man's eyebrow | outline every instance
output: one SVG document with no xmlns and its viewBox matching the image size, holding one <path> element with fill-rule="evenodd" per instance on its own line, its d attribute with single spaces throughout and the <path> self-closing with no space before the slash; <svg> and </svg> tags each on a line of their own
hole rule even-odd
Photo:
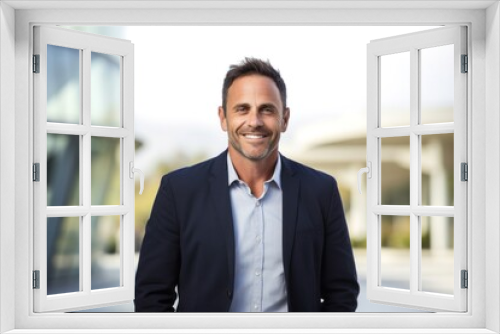
<svg viewBox="0 0 500 334">
<path fill-rule="evenodd" d="M 250 104 L 248 103 L 239 103 L 235 105 L 234 104 L 233 109 L 236 109 L 240 107 L 249 108 L 250 106 Z"/>
<path fill-rule="evenodd" d="M 266 108 L 277 109 L 277 106 L 275 104 L 271 103 L 264 103 L 260 105 L 259 108 L 260 109 Z"/>
</svg>

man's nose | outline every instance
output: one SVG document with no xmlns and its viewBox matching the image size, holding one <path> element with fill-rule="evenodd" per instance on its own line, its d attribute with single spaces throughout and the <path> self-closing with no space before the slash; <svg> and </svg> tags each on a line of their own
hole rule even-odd
<svg viewBox="0 0 500 334">
<path fill-rule="evenodd" d="M 249 118 L 248 121 L 248 125 L 252 127 L 259 127 L 263 125 L 262 117 L 261 114 L 257 111 L 252 111 L 248 114 Z"/>
</svg>

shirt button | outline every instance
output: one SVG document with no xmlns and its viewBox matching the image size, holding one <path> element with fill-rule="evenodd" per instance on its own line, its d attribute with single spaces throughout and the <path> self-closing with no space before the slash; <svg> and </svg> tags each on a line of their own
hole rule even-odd
<svg viewBox="0 0 500 334">
<path fill-rule="evenodd" d="M 255 311 L 256 310 L 258 309 L 258 305 L 256 303 L 254 306 Z"/>
<path fill-rule="evenodd" d="M 260 206 L 261 205 L 260 201 L 256 201 L 256 206 Z"/>
<path fill-rule="evenodd" d="M 261 242 L 261 237 L 259 236 L 256 237 L 256 242 L 259 243 Z"/>
<path fill-rule="evenodd" d="M 256 271 L 255 274 L 256 276 L 260 276 L 260 272 Z"/>
</svg>

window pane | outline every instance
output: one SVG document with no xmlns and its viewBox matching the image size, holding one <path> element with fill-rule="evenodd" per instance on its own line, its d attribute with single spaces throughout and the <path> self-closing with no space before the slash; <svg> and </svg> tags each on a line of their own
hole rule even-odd
<svg viewBox="0 0 500 334">
<path fill-rule="evenodd" d="M 91 142 L 91 205 L 117 205 L 121 204 L 120 195 L 120 138 L 92 137 Z"/>
<path fill-rule="evenodd" d="M 91 121 L 92 125 L 109 126 L 120 127 L 120 109 L 121 105 L 120 101 L 121 95 L 120 66 L 120 57 L 118 56 L 92 52 L 91 55 Z"/>
<path fill-rule="evenodd" d="M 79 136 L 72 135 L 52 134 L 47 134 L 47 206 L 68 206 L 72 205 L 76 206 L 80 204 L 79 197 Z"/>
<path fill-rule="evenodd" d="M 453 244 L 454 229 L 453 218 L 447 217 L 433 217 L 421 216 L 421 223 L 421 291 L 449 294 L 453 294 L 454 284 L 454 242 Z"/>
<path fill-rule="evenodd" d="M 453 169 L 454 163 L 454 133 L 449 134 L 443 134 L 427 135 L 421 136 L 421 157 L 422 187 L 422 205 L 443 206 L 454 206 L 454 173 Z"/>
<path fill-rule="evenodd" d="M 91 289 L 100 289 L 120 286 L 121 267 L 120 248 L 120 220 L 121 216 L 94 216 L 92 219 L 92 257 Z"/>
<path fill-rule="evenodd" d="M 380 261 L 381 265 L 381 286 L 394 288 L 405 289 L 409 290 L 410 286 L 410 218 L 407 216 L 381 216 L 381 257 Z"/>
<path fill-rule="evenodd" d="M 380 96 L 381 118 L 381 127 L 406 126 L 410 126 L 410 52 L 405 52 L 380 57 Z"/>
<path fill-rule="evenodd" d="M 410 162 L 410 137 L 391 137 L 389 138 L 381 138 L 381 205 L 410 205 L 410 172 L 409 168 Z"/>
<path fill-rule="evenodd" d="M 80 91 L 80 50 L 52 45 L 47 45 L 47 122 L 53 122 L 79 124 L 80 120 L 80 108 L 81 104 Z"/>
<path fill-rule="evenodd" d="M 420 50 L 421 77 L 420 79 L 421 99 L 420 103 L 421 107 L 421 124 L 434 123 L 453 122 L 454 90 L 454 45 L 436 47 Z"/>
<path fill-rule="evenodd" d="M 48 295 L 80 291 L 79 270 L 79 242 L 80 236 L 79 229 L 80 217 L 56 217 L 54 218 L 47 218 L 47 293 Z"/>
</svg>

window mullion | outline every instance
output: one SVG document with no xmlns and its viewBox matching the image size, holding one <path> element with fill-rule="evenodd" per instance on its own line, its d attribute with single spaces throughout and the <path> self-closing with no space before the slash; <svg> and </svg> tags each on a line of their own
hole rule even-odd
<svg viewBox="0 0 500 334">
<path fill-rule="evenodd" d="M 74 124 L 56 123 L 52 123 L 48 122 L 46 126 L 47 133 L 59 134 L 72 135 L 83 135 L 90 131 L 93 136 L 105 137 L 116 138 L 122 138 L 133 134 L 129 129 L 108 127 L 100 126 L 95 126 L 89 129 L 89 126 Z"/>
<path fill-rule="evenodd" d="M 371 210 L 373 208 L 380 205 L 379 198 L 379 178 L 380 174 L 379 170 L 380 158 L 379 151 L 380 139 L 375 136 L 374 131 L 379 127 L 380 103 L 380 77 L 378 74 L 380 70 L 380 57 L 374 53 L 369 48 L 368 65 L 368 90 L 367 94 L 368 100 L 373 102 L 367 106 L 368 110 L 367 117 L 367 161 L 372 163 L 372 178 L 368 178 L 366 183 L 367 201 L 367 264 L 368 268 L 367 273 L 367 299 L 373 298 L 373 291 L 378 287 L 380 280 L 380 261 L 379 222 L 379 216 Z"/>
<path fill-rule="evenodd" d="M 84 283 L 85 279 L 84 274 L 84 252 L 84 216 L 79 216 L 79 291 L 84 291 L 85 288 Z M 85 186 L 84 177 L 84 162 L 83 158 L 84 146 L 83 136 L 79 134 L 79 201 L 80 209 L 85 208 L 84 204 L 87 204 L 84 198 L 85 197 L 84 184 Z M 82 49 L 80 52 L 79 81 L 80 89 L 80 123 L 76 126 L 80 128 L 82 126 L 84 131 L 86 129 L 81 125 L 84 124 L 85 112 L 84 113 L 87 103 L 84 99 L 85 88 L 84 83 L 87 81 L 83 79 L 84 73 L 84 65 L 85 63 Z"/>
<path fill-rule="evenodd" d="M 123 205 L 94 205 L 90 207 L 90 211 L 91 215 L 96 216 L 103 216 L 118 215 L 122 215 L 126 214 L 130 212 L 130 208 Z"/>
<path fill-rule="evenodd" d="M 129 53 L 121 58 L 121 115 L 121 125 L 124 131 L 128 131 L 121 141 L 122 152 L 122 174 L 122 188 L 122 205 L 127 209 L 127 214 L 121 216 L 121 241 L 120 245 L 121 249 L 121 285 L 130 291 L 131 300 L 133 298 L 133 292 L 135 269 L 135 261 L 133 249 L 135 248 L 134 243 L 135 238 L 134 233 L 135 210 L 134 206 L 135 200 L 135 182 L 133 178 L 130 178 L 130 162 L 135 160 L 134 153 L 135 142 L 134 131 L 133 86 L 134 64 L 134 54 L 132 49 Z"/>
<path fill-rule="evenodd" d="M 451 122 L 449 123 L 428 124 L 418 125 L 413 129 L 413 133 L 420 135 L 429 135 L 440 134 L 453 133 L 455 128 L 454 123 Z"/>
<path fill-rule="evenodd" d="M 420 235 L 419 222 L 419 217 L 413 211 L 418 205 L 420 201 L 420 187 L 419 176 L 420 172 L 419 153 L 419 136 L 413 132 L 419 123 L 419 51 L 415 48 L 410 49 L 410 126 L 411 130 L 410 135 L 410 207 L 411 211 L 410 216 L 410 289 L 411 293 L 416 293 L 419 287 L 420 263 L 421 256 L 419 246 Z"/>
<path fill-rule="evenodd" d="M 90 294 L 91 288 L 91 217 L 90 211 L 91 201 L 91 149 L 90 114 L 91 98 L 90 94 L 91 88 L 91 51 L 87 48 L 83 50 L 82 83 L 82 123 L 87 131 L 82 137 L 81 164 L 82 176 L 83 202 L 83 206 L 90 210 L 82 217 L 82 241 L 80 247 L 82 259 L 80 270 L 80 274 L 83 279 L 83 291 Z"/>
</svg>

